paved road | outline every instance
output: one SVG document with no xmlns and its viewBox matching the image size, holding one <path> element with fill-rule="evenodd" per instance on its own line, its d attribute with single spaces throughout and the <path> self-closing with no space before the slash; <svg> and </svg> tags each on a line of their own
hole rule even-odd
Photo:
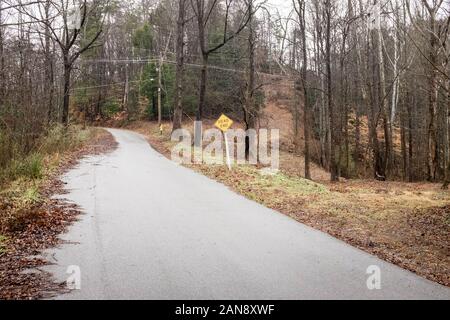
<svg viewBox="0 0 450 320">
<path fill-rule="evenodd" d="M 86 158 L 79 166 L 64 177 L 70 193 L 64 196 L 82 207 L 86 213 L 63 238 L 72 242 L 50 252 L 56 264 L 49 269 L 58 279 L 65 280 L 68 266 L 75 265 L 81 268 L 81 289 L 58 299 L 382 299 L 450 299 L 450 289 L 440 286 L 378 259 L 329 236 L 298 223 L 281 214 L 263 207 L 230 191 L 224 186 L 169 161 L 150 148 L 142 136 L 128 131 L 111 130 L 120 146 L 113 154 Z M 367 268 L 373 265 L 381 267 L 382 290 L 367 289 Z"/>
</svg>

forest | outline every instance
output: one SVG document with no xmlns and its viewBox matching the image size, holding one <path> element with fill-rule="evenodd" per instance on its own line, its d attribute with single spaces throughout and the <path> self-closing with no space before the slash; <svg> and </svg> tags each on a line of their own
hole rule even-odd
<svg viewBox="0 0 450 320">
<path fill-rule="evenodd" d="M 0 0 L 0 299 L 78 298 L 82 299 L 179 298 L 349 299 L 449 298 L 450 273 L 450 4 L 448 0 Z M 219 117 L 239 132 L 277 132 L 278 138 L 267 144 L 278 169 L 271 171 L 260 151 L 256 162 L 251 161 L 250 135 L 232 142 L 249 161 L 208 164 L 209 154 L 196 152 Z M 194 160 L 174 166 L 175 132 L 194 133 L 194 140 L 183 144 Z M 222 143 L 222 132 L 216 130 L 214 141 Z M 269 140 L 258 140 L 259 151 Z"/>
<path fill-rule="evenodd" d="M 359 178 L 413 182 L 421 181 L 440 182 L 447 188 L 450 181 L 449 109 L 450 105 L 450 0 L 314 0 L 310 1 L 228 0 L 146 0 L 136 1 L 100 0 L 0 0 L 0 167 L 8 167 L 14 159 L 23 158 L 36 151 L 38 141 L 56 127 L 67 128 L 74 124 L 97 125 L 112 119 L 128 122 L 136 120 L 168 121 L 176 129 L 195 120 L 215 119 L 224 112 L 249 129 L 263 126 L 266 106 L 283 102 L 283 114 L 289 113 L 289 121 L 281 125 L 289 133 L 283 146 L 291 152 L 305 155 L 304 177 L 311 178 L 310 168 L 313 162 L 329 171 L 331 180 Z M 275 108 L 270 116 L 276 118 L 281 108 Z"/>
</svg>

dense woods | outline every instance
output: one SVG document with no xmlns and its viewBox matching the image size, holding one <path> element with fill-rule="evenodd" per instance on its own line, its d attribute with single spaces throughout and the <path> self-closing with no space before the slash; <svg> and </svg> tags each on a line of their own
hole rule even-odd
<svg viewBox="0 0 450 320">
<path fill-rule="evenodd" d="M 266 87 L 279 88 L 279 99 L 288 99 L 293 120 L 292 151 L 305 155 L 305 178 L 311 178 L 310 161 L 319 164 L 331 172 L 331 179 L 368 177 L 380 180 L 429 181 L 450 184 L 450 63 L 450 0 L 298 0 L 286 1 L 242 0 L 144 0 L 136 1 L 100 0 L 0 0 L 0 166 L 7 166 L 12 159 L 28 154 L 35 149 L 37 140 L 55 126 L 69 127 L 73 122 L 86 125 L 109 119 L 171 121 L 175 130 L 187 121 L 211 119 L 225 112 L 249 128 L 258 128 L 267 100 Z"/>
</svg>

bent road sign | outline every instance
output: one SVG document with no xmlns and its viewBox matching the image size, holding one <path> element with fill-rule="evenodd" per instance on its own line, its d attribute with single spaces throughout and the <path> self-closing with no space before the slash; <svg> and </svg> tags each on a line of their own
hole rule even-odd
<svg viewBox="0 0 450 320">
<path fill-rule="evenodd" d="M 225 133 L 226 132 L 230 129 L 233 124 L 233 120 L 232 120 L 228 117 L 224 115 L 222 115 L 217 121 L 215 124 L 216 127 L 220 130 Z"/>
</svg>

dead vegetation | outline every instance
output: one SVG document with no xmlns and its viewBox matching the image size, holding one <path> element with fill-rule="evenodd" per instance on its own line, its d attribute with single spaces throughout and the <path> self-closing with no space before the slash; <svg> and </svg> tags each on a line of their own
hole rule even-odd
<svg viewBox="0 0 450 320">
<path fill-rule="evenodd" d="M 231 172 L 224 166 L 192 166 L 193 169 L 224 184 L 248 198 L 287 215 L 300 222 L 327 233 L 365 251 L 443 285 L 450 286 L 450 192 L 442 190 L 438 184 L 422 183 L 410 184 L 399 182 L 382 182 L 370 180 L 350 180 L 339 183 L 331 183 L 327 181 L 328 173 L 318 167 L 314 167 L 313 176 L 318 182 L 312 182 L 301 177 L 303 158 L 292 154 L 281 153 L 281 173 L 272 176 L 262 175 L 258 167 L 250 166 L 234 167 Z M 169 131 L 161 136 L 155 124 L 141 122 L 133 124 L 131 129 L 146 135 L 153 148 L 170 158 L 170 147 L 174 145 L 170 140 Z"/>
<path fill-rule="evenodd" d="M 36 299 L 50 296 L 55 293 L 65 290 L 64 284 L 55 283 L 49 274 L 38 269 L 49 263 L 38 256 L 41 252 L 60 243 L 59 235 L 65 231 L 70 224 L 76 220 L 80 212 L 76 206 L 60 200 L 50 199 L 54 194 L 64 194 L 64 184 L 58 179 L 64 172 L 75 165 L 82 156 L 107 152 L 116 147 L 116 143 L 111 135 L 103 130 L 93 129 L 85 136 L 85 140 L 74 148 L 61 153 L 55 152 L 50 154 L 43 158 L 45 168 L 40 178 L 32 179 L 20 179 L 3 184 L 0 194 L 0 299 Z"/>
</svg>

